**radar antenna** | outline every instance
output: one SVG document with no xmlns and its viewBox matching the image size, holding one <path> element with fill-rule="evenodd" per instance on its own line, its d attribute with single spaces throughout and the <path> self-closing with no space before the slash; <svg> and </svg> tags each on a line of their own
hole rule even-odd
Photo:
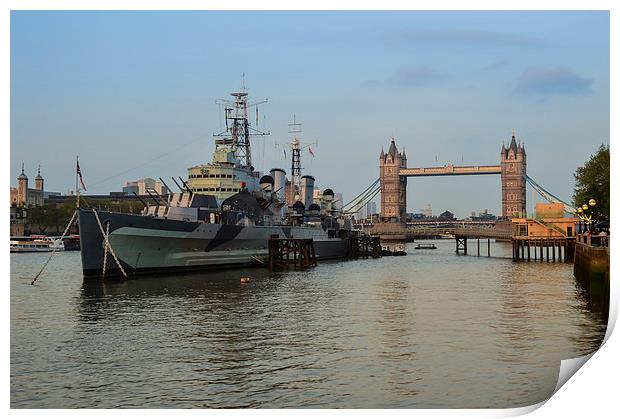
<svg viewBox="0 0 620 419">
<path fill-rule="evenodd" d="M 255 107 L 258 116 L 258 107 L 262 104 L 267 103 L 268 99 L 252 103 L 248 103 L 248 94 L 245 90 L 245 73 L 243 77 L 241 92 L 231 92 L 232 100 L 222 99 L 216 101 L 217 105 L 224 105 L 226 129 L 219 133 L 213 136 L 217 138 L 215 142 L 217 146 L 229 146 L 234 153 L 234 157 L 238 158 L 242 167 L 252 168 L 251 147 L 250 140 L 252 136 L 263 136 L 270 135 L 270 132 L 264 132 L 252 127 L 248 118 L 248 109 Z"/>
<path fill-rule="evenodd" d="M 316 142 L 303 144 L 296 134 L 302 133 L 301 123 L 297 123 L 295 113 L 293 116 L 293 122 L 288 124 L 288 133 L 293 134 L 293 138 L 290 144 L 291 150 L 291 191 L 290 200 L 291 204 L 296 201 L 300 200 L 302 170 L 301 161 L 301 151 L 307 148 L 311 151 L 310 146 L 319 144 Z"/>
</svg>

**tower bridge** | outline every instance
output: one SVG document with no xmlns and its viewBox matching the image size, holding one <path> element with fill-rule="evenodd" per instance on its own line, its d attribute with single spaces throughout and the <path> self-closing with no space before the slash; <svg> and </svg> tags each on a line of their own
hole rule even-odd
<svg viewBox="0 0 620 419">
<path fill-rule="evenodd" d="M 526 211 L 526 151 L 522 142 L 517 143 L 514 131 L 508 147 L 503 143 L 500 153 L 500 161 L 498 165 L 454 166 L 450 164 L 445 166 L 412 168 L 407 167 L 407 157 L 405 151 L 399 151 L 393 138 L 391 141 L 387 153 L 382 149 L 379 157 L 380 169 L 381 217 L 383 221 L 405 223 L 406 217 L 407 177 L 437 176 L 482 175 L 500 175 L 502 202 L 502 217 L 510 218 Z"/>
</svg>

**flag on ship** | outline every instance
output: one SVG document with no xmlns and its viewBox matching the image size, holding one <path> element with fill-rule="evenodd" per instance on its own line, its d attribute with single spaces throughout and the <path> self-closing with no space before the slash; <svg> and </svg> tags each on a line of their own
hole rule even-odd
<svg viewBox="0 0 620 419">
<path fill-rule="evenodd" d="M 81 187 L 82 185 L 83 190 L 87 190 L 87 189 L 83 181 L 81 170 L 79 164 L 79 160 L 76 159 L 76 171 L 80 181 Z"/>
<path fill-rule="evenodd" d="M 309 146 L 308 149 L 309 153 L 313 156 L 311 157 L 315 157 L 315 156 L 311 148 Z"/>
</svg>

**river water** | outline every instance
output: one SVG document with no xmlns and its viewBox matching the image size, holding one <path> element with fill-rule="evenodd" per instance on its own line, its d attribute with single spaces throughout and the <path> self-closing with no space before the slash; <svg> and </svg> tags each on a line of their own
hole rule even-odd
<svg viewBox="0 0 620 419">
<path fill-rule="evenodd" d="M 504 408 L 528 405 L 549 398 L 556 384 L 561 359 L 586 355 L 599 347 L 606 329 L 602 314 L 591 311 L 572 273 L 571 263 L 513 263 L 510 244 L 491 243 L 491 258 L 454 254 L 454 240 L 435 241 L 438 250 L 414 250 L 414 242 L 407 245 L 408 256 L 320 264 L 311 270 L 274 273 L 257 269 L 144 278 L 116 282 L 82 281 L 79 251 L 56 254 L 35 286 L 29 283 L 47 258 L 47 254 L 11 254 L 11 408 L 88 408 L 227 407 L 412 408 L 419 407 Z M 252 277 L 250 284 L 240 284 L 240 275 Z"/>
</svg>

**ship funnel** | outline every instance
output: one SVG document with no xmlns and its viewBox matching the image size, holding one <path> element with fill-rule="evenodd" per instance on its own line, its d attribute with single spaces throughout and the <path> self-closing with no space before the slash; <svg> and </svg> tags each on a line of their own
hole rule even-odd
<svg viewBox="0 0 620 419">
<path fill-rule="evenodd" d="M 332 202 L 334 198 L 334 194 L 333 190 L 328 188 L 324 190 L 322 195 L 324 200 L 328 202 Z"/>
<path fill-rule="evenodd" d="M 274 178 L 270 175 L 265 175 L 260 178 L 259 184 L 260 182 L 260 189 L 267 193 L 268 193 L 272 192 L 274 184 Z"/>
<path fill-rule="evenodd" d="M 305 208 L 309 208 L 309 207 L 313 202 L 314 184 L 315 178 L 309 175 L 305 175 L 301 177 L 301 199 L 305 206 Z"/>
<path fill-rule="evenodd" d="M 286 172 L 283 170 L 278 168 L 274 168 L 270 170 L 270 175 L 274 182 L 273 185 L 273 190 L 276 194 L 280 202 L 285 202 L 285 194 L 286 176 Z"/>
</svg>

